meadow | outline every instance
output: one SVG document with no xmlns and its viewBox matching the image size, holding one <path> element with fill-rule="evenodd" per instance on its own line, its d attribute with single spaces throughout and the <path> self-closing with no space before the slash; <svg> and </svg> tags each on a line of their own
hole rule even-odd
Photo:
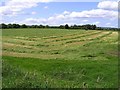
<svg viewBox="0 0 120 90">
<path fill-rule="evenodd" d="M 116 31 L 109 31 L 87 30 L 78 30 L 56 29 L 38 29 L 32 28 L 34 29 L 3 29 L 2 40 L 2 57 L 3 63 L 2 61 L 3 66 L 2 71 L 3 78 L 2 87 L 5 88 L 117 88 L 118 86 L 118 32 Z"/>
</svg>

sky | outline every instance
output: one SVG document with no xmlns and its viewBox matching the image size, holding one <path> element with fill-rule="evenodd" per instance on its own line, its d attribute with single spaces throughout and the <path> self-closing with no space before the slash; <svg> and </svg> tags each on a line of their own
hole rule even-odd
<svg viewBox="0 0 120 90">
<path fill-rule="evenodd" d="M 63 25 L 67 24 L 72 25 L 76 24 L 79 25 L 90 24 L 94 24 L 101 27 L 118 27 L 118 1 L 116 0 L 95 0 L 97 2 L 88 2 L 88 0 L 84 0 L 84 3 L 83 0 L 66 0 L 62 1 L 56 0 L 19 0 L 1 0 L 0 3 L 0 23 L 6 23 L 6 24 L 10 23 L 14 23 L 32 25 L 41 25 L 39 24 L 46 25 L 52 25 L 56 26 L 59 25 Z"/>
</svg>

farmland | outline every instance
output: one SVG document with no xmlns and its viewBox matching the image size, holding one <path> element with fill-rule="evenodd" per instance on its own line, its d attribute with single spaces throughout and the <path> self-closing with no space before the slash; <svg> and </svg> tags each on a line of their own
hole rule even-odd
<svg viewBox="0 0 120 90">
<path fill-rule="evenodd" d="M 3 88 L 26 88 L 24 87 L 32 88 L 30 87 L 37 88 L 114 88 L 118 87 L 118 32 L 116 31 L 108 31 L 86 30 L 78 30 L 56 29 L 4 29 L 3 31 L 2 40 L 3 44 L 2 45 L 3 71 L 3 83 L 2 81 Z"/>
</svg>

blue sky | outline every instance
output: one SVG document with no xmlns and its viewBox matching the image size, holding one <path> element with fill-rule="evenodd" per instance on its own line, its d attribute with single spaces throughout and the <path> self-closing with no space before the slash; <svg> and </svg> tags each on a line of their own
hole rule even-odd
<svg viewBox="0 0 120 90">
<path fill-rule="evenodd" d="M 23 0 L 19 1 L 13 0 L 6 0 L 6 2 L 1 2 L 0 7 L 0 14 L 2 17 L 0 20 L 1 24 L 3 22 L 7 24 L 10 23 L 28 24 L 29 25 L 36 24 L 41 25 L 39 24 L 48 25 L 62 25 L 67 24 L 72 25 L 76 24 L 80 25 L 87 24 L 96 24 L 97 26 L 108 27 L 118 27 L 118 21 L 117 16 L 118 18 L 117 9 L 117 1 L 109 1 L 91 2 L 53 2 L 48 0 L 45 2 L 42 0 L 42 3 L 40 0 L 36 0 L 36 3 L 35 0 Z"/>
</svg>

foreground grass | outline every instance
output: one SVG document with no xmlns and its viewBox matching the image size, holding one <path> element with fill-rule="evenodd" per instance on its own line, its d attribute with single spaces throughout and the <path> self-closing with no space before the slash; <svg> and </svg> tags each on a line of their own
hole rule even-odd
<svg viewBox="0 0 120 90">
<path fill-rule="evenodd" d="M 118 77 L 117 69 L 117 65 L 116 61 L 111 59 L 109 62 L 108 60 L 102 61 L 94 61 L 86 60 L 88 61 L 70 60 L 53 60 L 46 60 L 29 58 L 25 58 L 7 57 L 3 57 L 4 60 L 3 65 L 3 87 L 14 87 L 19 88 L 23 87 L 24 88 L 31 87 L 37 88 L 35 87 L 44 88 L 54 88 L 58 87 L 73 88 L 81 88 L 85 87 L 94 88 L 113 88 L 117 87 L 117 75 Z"/>
<path fill-rule="evenodd" d="M 89 30 L 91 31 L 81 30 L 65 30 L 57 29 L 53 30 L 49 29 L 15 29 L 9 29 L 7 30 L 3 30 L 3 84 L 3 88 L 37 88 L 117 88 L 118 86 L 118 46 L 117 48 L 118 41 L 117 43 L 118 36 L 117 32 L 109 31 L 95 31 Z"/>
</svg>

